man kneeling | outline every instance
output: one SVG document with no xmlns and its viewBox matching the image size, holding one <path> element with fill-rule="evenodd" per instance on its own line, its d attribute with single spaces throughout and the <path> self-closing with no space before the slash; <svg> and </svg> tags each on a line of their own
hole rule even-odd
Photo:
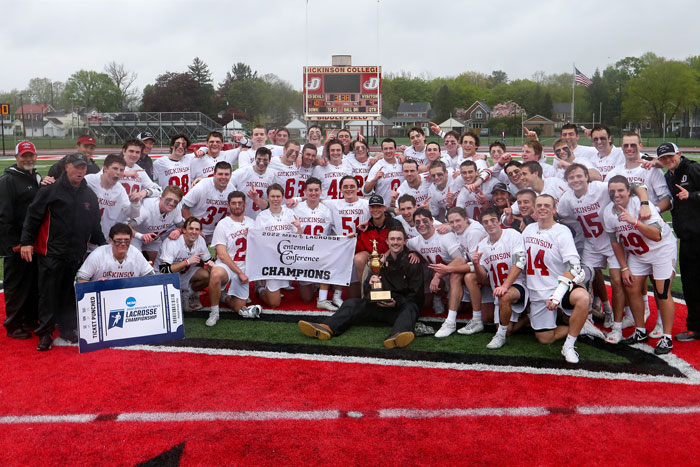
<svg viewBox="0 0 700 467">
<path fill-rule="evenodd" d="M 384 258 L 380 274 L 369 276 L 364 285 L 366 298 L 370 296 L 369 290 L 371 285 L 381 281 L 384 290 L 391 291 L 391 301 L 372 302 L 368 298 L 362 299 L 357 298 L 345 300 L 339 310 L 322 323 L 298 322 L 299 329 L 307 336 L 325 340 L 341 334 L 353 325 L 366 320 L 374 320 L 393 324 L 391 335 L 383 342 L 386 348 L 405 347 L 414 340 L 413 330 L 423 302 L 423 267 L 420 263 L 412 265 L 409 261 L 409 252 L 406 246 L 406 234 L 401 226 L 394 226 L 389 229 L 387 237 L 388 252 Z"/>
</svg>

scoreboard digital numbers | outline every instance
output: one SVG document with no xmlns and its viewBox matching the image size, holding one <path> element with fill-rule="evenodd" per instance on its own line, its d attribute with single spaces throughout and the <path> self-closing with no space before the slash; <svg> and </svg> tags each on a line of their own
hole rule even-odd
<svg viewBox="0 0 700 467">
<path fill-rule="evenodd" d="M 306 120 L 338 120 L 342 119 L 363 120 L 379 119 L 381 115 L 381 67 L 375 66 L 312 66 L 304 68 L 304 111 Z"/>
</svg>

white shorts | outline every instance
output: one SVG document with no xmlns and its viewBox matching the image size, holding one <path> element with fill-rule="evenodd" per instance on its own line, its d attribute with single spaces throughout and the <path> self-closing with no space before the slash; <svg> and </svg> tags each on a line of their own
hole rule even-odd
<svg viewBox="0 0 700 467">
<path fill-rule="evenodd" d="M 191 290 L 190 282 L 193 276 L 197 271 L 197 270 L 202 269 L 200 266 L 190 266 L 186 271 L 180 274 L 180 288 L 183 293 Z"/>
<path fill-rule="evenodd" d="M 147 244 L 143 243 L 143 241 L 135 237 L 133 237 L 131 241 L 131 245 L 132 245 L 141 251 L 152 251 L 159 252 L 162 245 L 162 239 L 158 238 L 151 242 Z"/>
<path fill-rule="evenodd" d="M 602 252 L 591 251 L 585 247 L 581 259 L 582 263 L 592 268 L 603 268 L 608 267 L 619 270 L 620 266 L 612 247 Z"/>
<path fill-rule="evenodd" d="M 517 285 L 517 290 L 519 290 L 521 295 L 521 300 L 511 305 L 512 315 L 519 315 L 523 313 L 527 306 L 529 301 L 529 293 L 528 288 L 521 284 L 514 284 L 510 287 L 516 287 Z M 516 322 L 519 320 L 517 319 L 513 320 L 511 317 L 511 321 Z"/>
<path fill-rule="evenodd" d="M 533 330 L 538 331 L 545 331 L 554 330 L 556 327 L 556 320 L 557 310 L 549 310 L 546 306 L 546 301 L 534 301 L 530 303 L 530 323 Z"/>
<path fill-rule="evenodd" d="M 493 295 L 492 289 L 490 285 L 482 285 L 481 290 L 482 295 L 481 300 L 481 304 L 488 303 L 495 303 L 496 301 Z M 463 295 L 462 302 L 470 302 L 471 304 L 471 299 L 470 294 L 466 286 L 463 286 Z"/>
<path fill-rule="evenodd" d="M 647 260 L 644 256 L 630 255 L 627 256 L 627 265 L 632 275 L 641 277 L 644 276 L 651 276 L 656 280 L 664 280 L 669 279 L 674 275 L 676 266 L 676 250 L 669 250 L 668 254 L 664 254 L 654 255 Z"/>
<path fill-rule="evenodd" d="M 271 292 L 275 292 L 283 288 L 289 287 L 289 281 L 287 280 L 267 279 L 269 280 L 265 280 L 265 288 Z"/>
<path fill-rule="evenodd" d="M 249 297 L 249 283 L 242 284 L 237 274 L 232 271 L 227 265 L 217 260 L 216 267 L 221 267 L 226 271 L 228 278 L 228 282 L 225 284 L 222 283 L 222 291 L 227 290 L 227 294 L 246 301 Z"/>
</svg>

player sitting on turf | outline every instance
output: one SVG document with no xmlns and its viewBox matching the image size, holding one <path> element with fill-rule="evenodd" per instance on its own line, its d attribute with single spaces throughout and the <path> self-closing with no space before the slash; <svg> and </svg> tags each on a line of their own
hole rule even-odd
<svg viewBox="0 0 700 467">
<path fill-rule="evenodd" d="M 325 340 L 341 334 L 354 325 L 366 320 L 374 320 L 392 324 L 392 329 L 388 338 L 383 341 L 386 348 L 405 347 L 414 340 L 414 328 L 423 300 L 423 268 L 421 264 L 409 262 L 405 233 L 399 225 L 389 229 L 387 237 L 388 252 L 384 257 L 379 275 L 370 274 L 364 283 L 365 294 L 368 298 L 370 286 L 375 283 L 381 281 L 384 290 L 391 292 L 391 300 L 372 302 L 367 298 L 361 299 L 357 298 L 345 300 L 339 310 L 322 323 L 298 322 L 299 329 L 307 336 Z"/>
<path fill-rule="evenodd" d="M 183 229 L 183 234 L 176 239 L 165 239 L 161 247 L 158 258 L 155 263 L 158 267 L 161 274 L 180 273 L 180 288 L 183 307 L 186 311 L 202 308 L 198 292 L 204 290 L 209 283 L 209 272 L 214 265 L 205 241 L 201 234 L 202 222 L 195 217 L 189 217 L 185 222 Z M 205 269 L 205 264 L 209 269 Z"/>
<path fill-rule="evenodd" d="M 109 245 L 100 246 L 91 253 L 77 272 L 76 278 L 77 282 L 97 281 L 154 275 L 154 270 L 138 249 L 130 245 L 132 237 L 132 229 L 125 223 L 116 223 L 109 231 Z"/>
</svg>

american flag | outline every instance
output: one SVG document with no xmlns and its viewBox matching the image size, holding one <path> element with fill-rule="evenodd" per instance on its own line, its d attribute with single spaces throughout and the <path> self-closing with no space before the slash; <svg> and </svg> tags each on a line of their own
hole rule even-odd
<svg viewBox="0 0 700 467">
<path fill-rule="evenodd" d="M 575 82 L 582 84 L 586 87 L 590 87 L 589 86 L 594 83 L 585 75 L 576 68 L 575 69 Z"/>
</svg>

